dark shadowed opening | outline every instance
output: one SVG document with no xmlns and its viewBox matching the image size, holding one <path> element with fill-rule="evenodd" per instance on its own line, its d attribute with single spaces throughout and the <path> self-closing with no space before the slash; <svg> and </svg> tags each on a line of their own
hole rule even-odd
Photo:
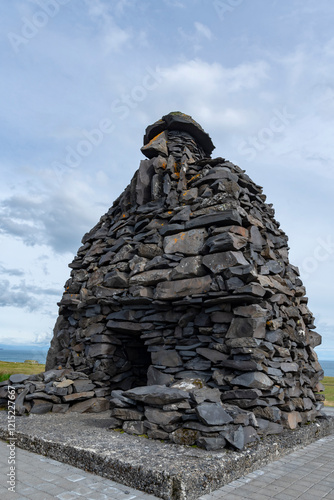
<svg viewBox="0 0 334 500">
<path fill-rule="evenodd" d="M 134 387 L 143 386 L 147 385 L 147 373 L 148 369 L 151 364 L 151 355 L 147 352 L 147 348 L 144 344 L 144 341 L 139 338 L 130 337 L 126 339 L 122 339 L 122 346 L 118 347 L 114 355 L 115 366 L 117 373 L 111 380 L 111 388 L 116 389 L 127 390 Z"/>
</svg>

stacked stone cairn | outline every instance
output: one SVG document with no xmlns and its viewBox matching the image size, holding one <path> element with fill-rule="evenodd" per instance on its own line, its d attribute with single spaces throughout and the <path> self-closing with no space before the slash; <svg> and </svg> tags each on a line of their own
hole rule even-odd
<svg viewBox="0 0 334 500">
<path fill-rule="evenodd" d="M 274 211 L 262 191 L 239 167 L 222 158 L 210 158 L 214 147 L 208 134 L 189 116 L 176 112 L 167 115 L 146 129 L 142 151 L 147 158 L 142 161 L 130 184 L 93 229 L 84 236 L 76 257 L 70 265 L 71 277 L 66 283 L 44 374 L 31 376 L 13 375 L 9 382 L 17 391 L 17 411 L 34 413 L 53 412 L 97 412 L 111 408 L 111 428 L 181 444 L 196 445 L 212 450 L 230 446 L 240 450 L 263 435 L 281 433 L 284 427 L 294 429 L 321 416 L 323 372 L 314 349 L 322 340 L 314 330 L 314 319 L 307 306 L 308 299 L 297 268 L 289 263 L 287 237 L 274 217 Z M 0 397 L 5 398 L 8 382 L 2 382 Z"/>
</svg>

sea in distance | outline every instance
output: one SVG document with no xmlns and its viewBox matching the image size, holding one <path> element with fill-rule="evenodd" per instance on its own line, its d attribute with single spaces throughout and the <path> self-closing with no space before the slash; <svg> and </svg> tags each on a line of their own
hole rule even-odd
<svg viewBox="0 0 334 500">
<path fill-rule="evenodd" d="M 45 363 L 49 345 L 42 345 L 44 346 L 36 345 L 10 345 L 0 344 L 0 360 L 10 362 L 23 362 L 26 360 L 36 360 L 38 363 L 43 364 Z M 319 361 L 324 371 L 325 376 L 334 377 L 334 360 L 320 360 Z"/>
<path fill-rule="evenodd" d="M 23 362 L 26 360 L 34 360 L 41 364 L 45 363 L 49 345 L 10 345 L 0 344 L 0 360 L 10 362 Z"/>
</svg>

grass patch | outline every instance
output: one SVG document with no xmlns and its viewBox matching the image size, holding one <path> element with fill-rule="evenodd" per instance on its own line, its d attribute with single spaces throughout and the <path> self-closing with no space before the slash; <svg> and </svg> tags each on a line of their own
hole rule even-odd
<svg viewBox="0 0 334 500">
<path fill-rule="evenodd" d="M 326 398 L 324 402 L 325 406 L 330 406 L 334 407 L 334 377 L 323 377 L 325 378 L 321 381 L 325 388 L 324 395 L 325 393 L 325 398 Z"/>
<path fill-rule="evenodd" d="M 7 380 L 10 375 L 19 373 L 29 375 L 33 374 L 37 374 L 45 371 L 45 364 L 32 364 L 26 363 L 10 362 L 0 361 L 0 381 Z"/>
</svg>

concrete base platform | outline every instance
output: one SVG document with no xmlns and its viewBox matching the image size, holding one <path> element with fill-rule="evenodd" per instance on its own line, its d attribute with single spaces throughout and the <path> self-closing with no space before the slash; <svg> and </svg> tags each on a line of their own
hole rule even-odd
<svg viewBox="0 0 334 500">
<path fill-rule="evenodd" d="M 211 452 L 194 447 L 189 447 L 155 441 L 142 437 L 132 436 L 108 429 L 110 422 L 110 412 L 95 414 L 60 414 L 32 415 L 25 417 L 16 417 L 14 436 L 9 436 L 7 412 L 2 411 L 0 415 L 0 439 L 14 439 L 17 446 L 81 468 L 126 485 L 167 500 L 193 500 L 208 492 L 216 490 L 226 484 L 318 439 L 334 432 L 334 417 L 324 417 L 313 423 L 295 431 L 286 431 L 278 436 L 268 436 L 241 452 L 226 450 Z"/>
</svg>

